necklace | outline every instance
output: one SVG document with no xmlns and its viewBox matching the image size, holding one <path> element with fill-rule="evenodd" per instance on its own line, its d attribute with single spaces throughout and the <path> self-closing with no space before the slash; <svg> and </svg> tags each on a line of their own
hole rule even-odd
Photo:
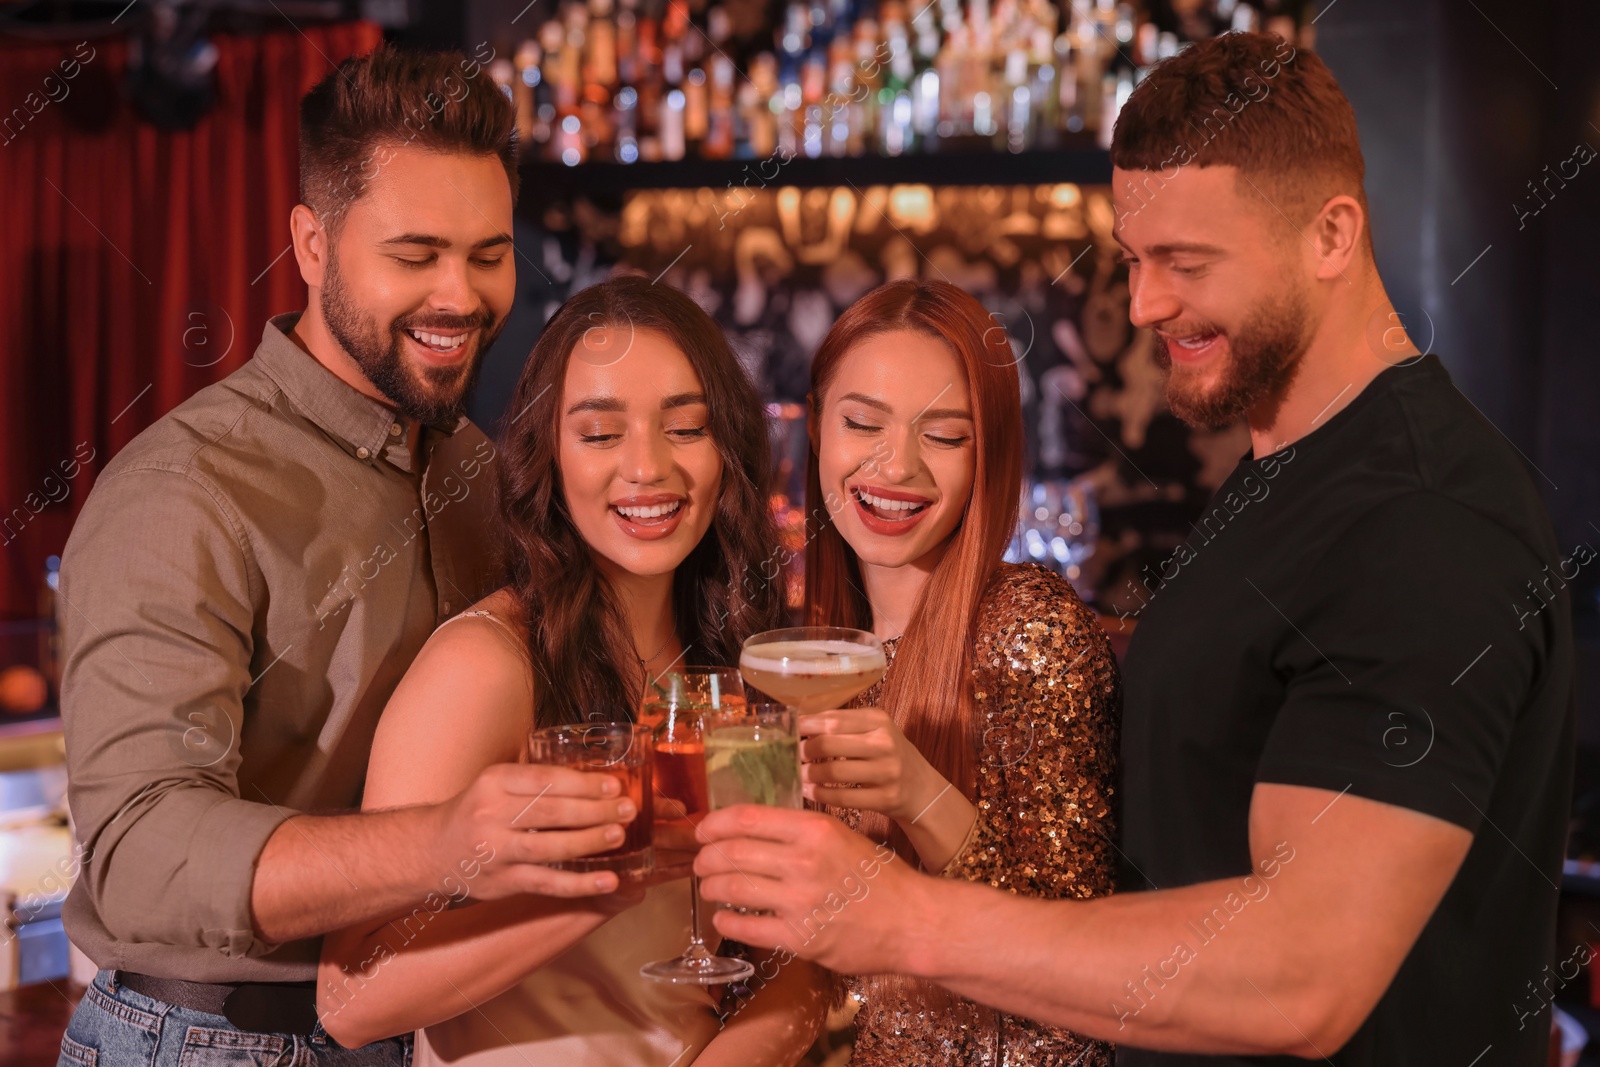
<svg viewBox="0 0 1600 1067">
<path fill-rule="evenodd" d="M 661 655 L 672 641 L 672 633 L 669 630 L 669 636 L 652 656 L 647 659 L 639 656 L 635 648 L 635 655 L 642 667 L 648 675 L 648 665 Z"/>
</svg>

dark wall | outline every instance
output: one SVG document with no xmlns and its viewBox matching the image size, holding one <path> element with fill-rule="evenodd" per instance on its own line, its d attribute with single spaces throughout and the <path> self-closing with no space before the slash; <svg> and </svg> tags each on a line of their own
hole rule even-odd
<svg viewBox="0 0 1600 1067">
<path fill-rule="evenodd" d="M 1600 299 L 1600 157 L 1581 165 L 1572 161 L 1600 148 L 1600 68 L 1592 54 L 1600 29 L 1600 7 L 1587 0 L 1519 0 L 1514 4 L 1450 0 L 1340 0 L 1317 22 L 1317 47 L 1353 101 L 1361 127 L 1379 270 L 1417 343 L 1439 353 L 1460 388 L 1525 456 L 1543 493 L 1565 554 L 1584 544 L 1600 550 L 1600 363 L 1594 327 Z M 1578 622 L 1580 739 L 1600 747 L 1600 614 L 1597 610 L 1600 564 L 1591 564 L 1568 589 Z"/>
<path fill-rule="evenodd" d="M 1558 171 L 1581 141 L 1600 149 L 1600 72 L 1591 55 L 1600 20 L 1594 5 L 1574 0 L 1465 5 L 1449 0 L 1339 0 L 1318 23 L 1317 50 L 1333 69 L 1357 109 L 1368 166 L 1367 188 L 1380 270 L 1417 343 L 1439 352 L 1459 386 L 1526 456 L 1543 490 L 1565 548 L 1600 535 L 1590 522 L 1600 523 L 1600 376 L 1590 322 L 1600 280 L 1594 249 L 1600 222 L 1600 165 L 1582 166 L 1563 189 Z M 1538 184 L 1545 206 L 1533 196 L 1529 183 Z"/>
</svg>

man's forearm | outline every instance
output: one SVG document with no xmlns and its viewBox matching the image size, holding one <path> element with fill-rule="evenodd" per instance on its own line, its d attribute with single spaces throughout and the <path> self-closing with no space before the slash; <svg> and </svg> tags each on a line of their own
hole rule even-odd
<svg viewBox="0 0 1600 1067">
<path fill-rule="evenodd" d="M 1002 1010 L 1098 1038 L 1148 1048 L 1236 1054 L 1317 1054 L 1312 1044 L 1324 1025 L 1301 994 L 1318 976 L 1299 973 L 1292 939 L 1281 938 L 1273 899 L 1249 900 L 1236 880 L 1220 881 L 1163 892 L 1129 894 L 1088 901 L 1039 900 L 945 879 L 920 878 L 904 919 L 905 972 L 942 983 L 954 992 Z"/>
<path fill-rule="evenodd" d="M 452 867 L 432 859 L 427 844 L 436 840 L 438 815 L 436 808 L 424 806 L 348 815 L 295 815 L 276 827 L 258 858 L 251 893 L 251 911 L 256 934 L 274 944 L 316 936 L 394 912 L 441 888 Z"/>
</svg>

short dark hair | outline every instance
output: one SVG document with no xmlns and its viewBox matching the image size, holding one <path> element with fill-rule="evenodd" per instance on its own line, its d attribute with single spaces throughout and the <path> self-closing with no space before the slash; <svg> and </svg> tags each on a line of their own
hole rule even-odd
<svg viewBox="0 0 1600 1067">
<path fill-rule="evenodd" d="M 1233 166 L 1261 188 L 1271 186 L 1273 202 L 1286 201 L 1285 210 L 1309 219 L 1332 195 L 1353 194 L 1365 209 L 1364 166 L 1354 111 L 1329 69 L 1314 53 L 1296 50 L 1288 41 L 1267 33 L 1230 33 L 1191 45 L 1155 66 L 1130 95 L 1116 122 L 1111 149 L 1112 164 L 1126 170 L 1161 171 L 1187 164 Z"/>
<path fill-rule="evenodd" d="M 381 45 L 369 54 L 347 59 L 307 93 L 300 103 L 299 197 L 325 225 L 337 229 L 349 204 L 360 197 L 386 160 L 388 150 L 414 144 L 431 150 L 498 157 L 507 173 L 514 204 L 519 185 L 516 163 L 515 116 L 510 101 L 476 61 L 458 52 L 413 51 Z"/>
</svg>

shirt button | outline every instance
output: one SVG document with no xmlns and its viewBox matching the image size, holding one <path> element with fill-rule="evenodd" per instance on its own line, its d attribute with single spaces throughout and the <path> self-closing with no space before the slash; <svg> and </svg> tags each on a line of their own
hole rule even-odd
<svg viewBox="0 0 1600 1067">
<path fill-rule="evenodd" d="M 397 437 L 401 435 L 403 431 L 402 425 L 397 422 L 390 425 L 389 430 L 390 436 Z"/>
<path fill-rule="evenodd" d="M 363 446 L 357 448 L 356 453 L 358 457 L 364 460 L 370 457 L 371 454 L 369 449 Z"/>
<path fill-rule="evenodd" d="M 443 613 L 447 615 L 451 612 L 452 605 L 450 600 L 444 600 L 441 606 Z"/>
</svg>

